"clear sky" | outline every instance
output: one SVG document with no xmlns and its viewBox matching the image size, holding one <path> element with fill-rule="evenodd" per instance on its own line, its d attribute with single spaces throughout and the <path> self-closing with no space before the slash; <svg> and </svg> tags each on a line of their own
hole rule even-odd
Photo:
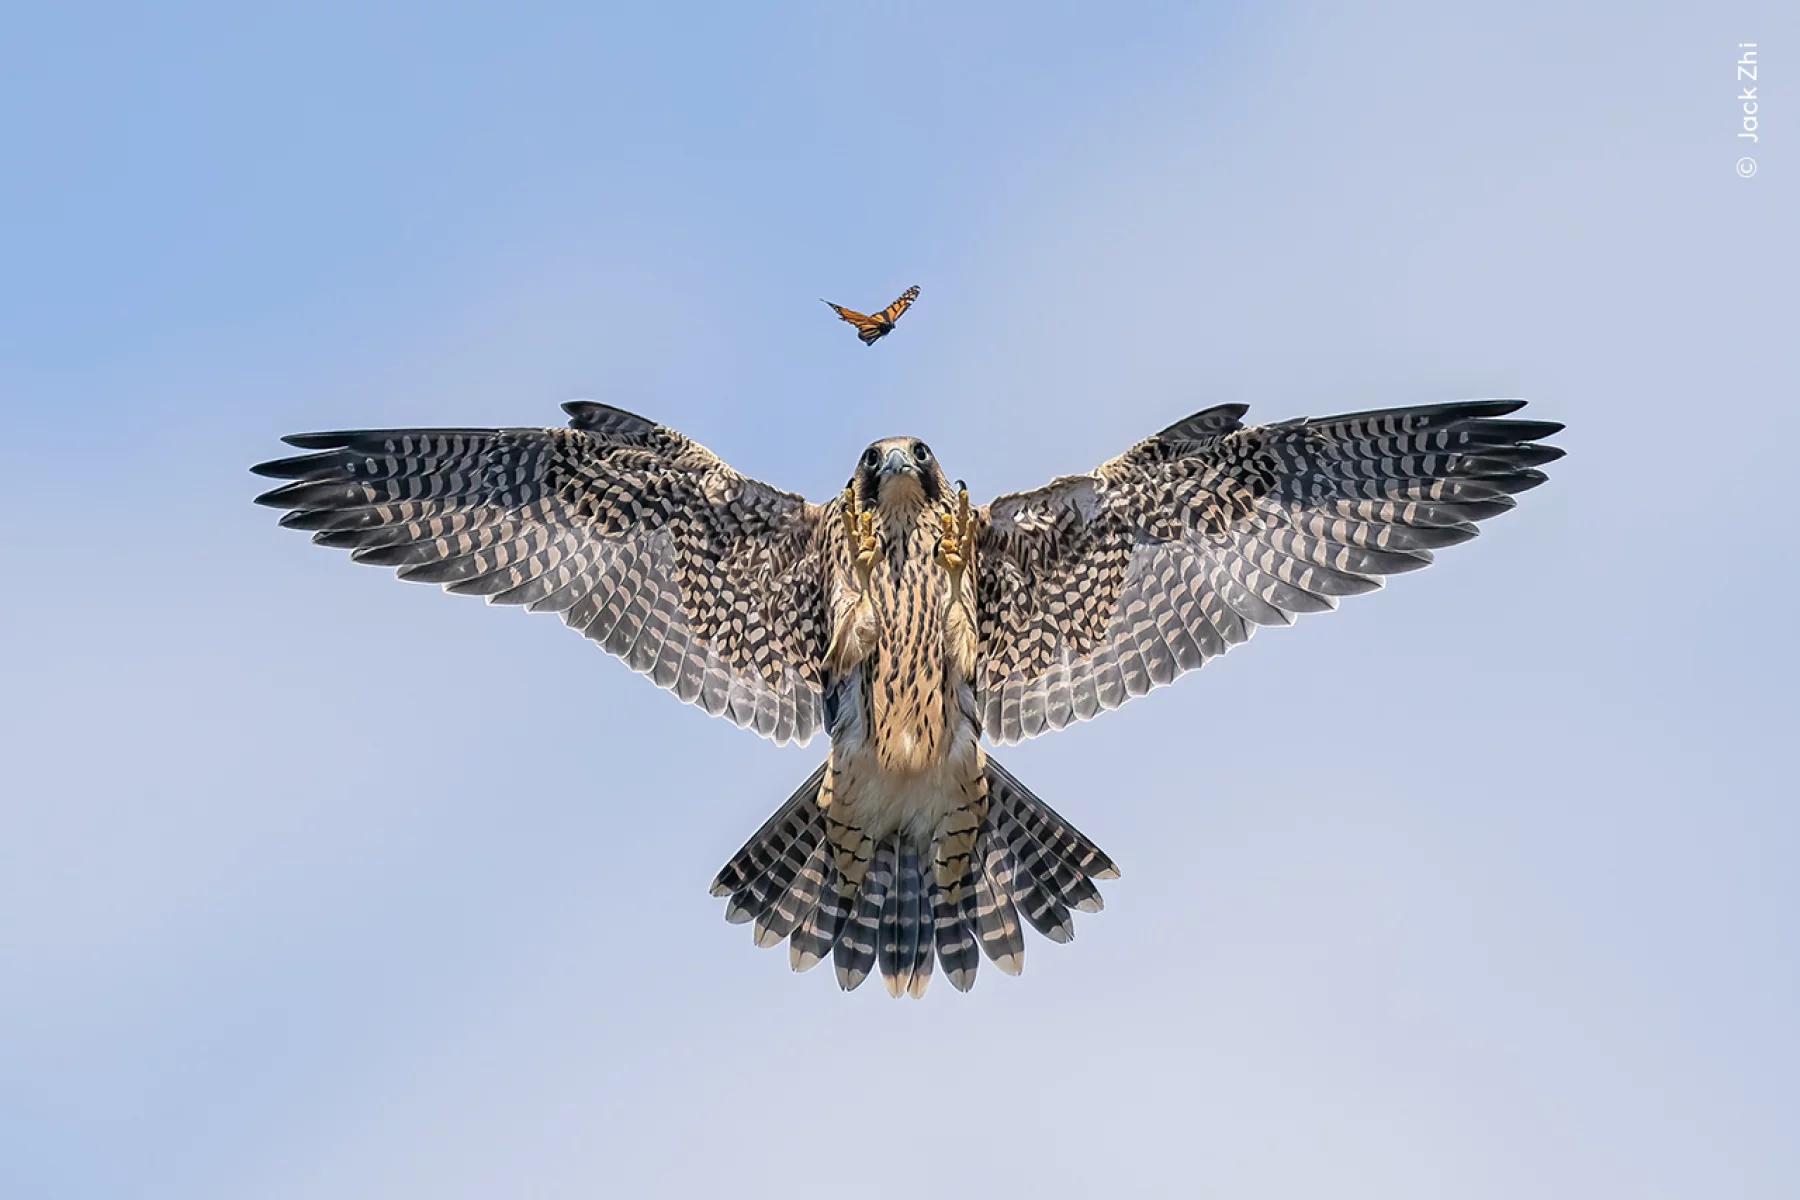
<svg viewBox="0 0 1800 1200">
<path fill-rule="evenodd" d="M 760 6 L 27 5 L 8 10 L 0 115 L 0 1195 L 38 1200 L 1014 1194 L 1499 1200 L 1800 1195 L 1800 823 L 1794 787 L 1796 324 L 1800 22 L 1792 5 L 1110 6 L 1038 3 Z M 604 398 L 689 432 L 745 472 L 824 499 L 873 437 L 916 433 L 983 498 L 1092 466 L 1194 408 L 1242 400 L 1260 420 L 1480 396 L 1520 396 L 1568 427 L 1551 482 L 1432 569 L 1255 642 L 1119 713 L 1001 755 L 1123 867 L 1070 947 L 1031 941 L 1025 974 L 903 1004 L 789 967 L 724 920 L 706 882 L 824 752 L 776 748 L 659 692 L 551 621 L 400 583 L 278 529 L 247 469 L 296 429 L 556 422 L 564 398 Z M 868 351 L 817 300 L 876 306 L 915 282 L 924 295 L 894 336 Z M 1764 47 L 1763 140 L 1746 151 L 1733 63 L 1744 40 Z"/>
</svg>

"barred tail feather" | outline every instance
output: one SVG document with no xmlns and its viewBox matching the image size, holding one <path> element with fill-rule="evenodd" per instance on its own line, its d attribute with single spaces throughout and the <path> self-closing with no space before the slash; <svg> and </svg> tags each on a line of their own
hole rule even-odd
<svg viewBox="0 0 1800 1200">
<path fill-rule="evenodd" d="M 1015 863 L 1011 851 L 984 838 L 982 870 L 977 879 L 973 900 L 973 914 L 978 942 L 985 956 L 1007 975 L 1018 975 L 1023 971 L 1024 941 L 1014 899 Z"/>
<path fill-rule="evenodd" d="M 931 980 L 935 958 L 935 918 L 929 891 L 930 879 L 928 872 L 920 871 L 916 877 L 918 892 L 916 899 L 917 922 L 916 935 L 911 942 L 913 956 L 911 977 L 905 990 L 913 999 L 922 998 Z"/>
<path fill-rule="evenodd" d="M 821 839 L 787 890 L 779 895 L 767 909 L 755 918 L 755 942 L 760 947 L 771 947 L 794 934 L 816 909 L 827 881 L 826 873 L 830 858 L 829 848 Z"/>
<path fill-rule="evenodd" d="M 879 846 L 863 879 L 852 917 L 841 930 L 833 955 L 838 981 L 844 991 L 854 990 L 868 975 L 875 964 L 882 915 L 889 890 L 893 885 L 896 866 L 894 840 L 890 837 Z"/>
<path fill-rule="evenodd" d="M 793 969 L 804 972 L 830 956 L 841 988 L 852 990 L 878 969 L 890 996 L 925 994 L 937 960 L 953 989 L 972 988 L 983 956 L 1009 975 L 1023 970 L 1026 923 L 1053 942 L 1068 942 L 1075 935 L 1072 911 L 1097 912 L 1103 907 L 1095 881 L 1118 877 L 1118 869 L 1100 849 L 991 758 L 986 761 L 986 794 L 977 808 L 960 808 L 945 819 L 930 846 L 914 844 L 904 832 L 889 833 L 878 844 L 832 809 L 821 807 L 821 789 L 829 796 L 826 768 L 814 773 L 718 874 L 713 894 L 728 897 L 727 919 L 754 923 L 756 945 L 767 947 L 787 939 Z"/>
<path fill-rule="evenodd" d="M 1074 929 L 1069 907 L 1021 871 L 1014 870 L 1013 900 L 1016 909 L 1041 935 L 1058 944 L 1073 941 Z"/>
<path fill-rule="evenodd" d="M 916 849 L 897 838 L 890 838 L 898 866 L 895 885 L 888 891 L 881 918 L 878 963 L 887 990 L 894 997 L 911 990 L 916 969 L 922 920 L 920 908 L 924 893 Z"/>
<path fill-rule="evenodd" d="M 790 938 L 790 965 L 795 972 L 807 972 L 831 953 L 848 911 L 843 904 L 835 864 L 828 853 L 824 861 L 822 885 L 816 906 Z"/>
<path fill-rule="evenodd" d="M 1010 814 L 1038 847 L 1041 854 L 1027 858 L 1027 871 L 1035 876 L 1043 872 L 1036 864 L 1041 861 L 1064 864 L 1075 874 L 1094 880 L 1118 879 L 1119 870 L 1096 845 L 990 757 L 988 763 L 990 793 L 1001 808 Z"/>
<path fill-rule="evenodd" d="M 823 827 L 817 798 L 824 781 L 827 764 L 821 764 L 745 844 L 719 872 L 711 884 L 711 893 L 718 897 L 735 896 L 762 879 L 770 867 L 789 853 L 796 840 L 813 831 L 822 832 Z M 759 913 L 754 911 L 730 921 L 736 923 L 751 919 Z"/>
<path fill-rule="evenodd" d="M 973 986 L 980 958 L 972 926 L 965 918 L 966 904 L 953 903 L 949 892 L 934 882 L 930 894 L 937 956 L 952 987 L 965 993 Z"/>
</svg>

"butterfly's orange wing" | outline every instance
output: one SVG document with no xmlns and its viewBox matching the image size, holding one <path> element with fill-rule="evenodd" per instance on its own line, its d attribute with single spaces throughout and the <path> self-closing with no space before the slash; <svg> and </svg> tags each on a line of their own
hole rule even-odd
<svg viewBox="0 0 1800 1200">
<path fill-rule="evenodd" d="M 919 286 L 912 286 L 894 302 L 878 314 L 867 315 L 843 307 L 828 301 L 823 301 L 836 312 L 840 318 L 856 327 L 860 339 L 867 345 L 871 345 L 891 331 L 895 320 L 909 307 L 920 292 Z"/>
<path fill-rule="evenodd" d="M 841 319 L 860 326 L 871 322 L 872 318 L 865 314 L 840 306 L 829 301 L 823 301 L 836 312 Z"/>
<path fill-rule="evenodd" d="M 920 293 L 920 288 L 916 285 L 911 287 L 879 314 L 881 319 L 890 327 L 911 305 Z"/>
</svg>

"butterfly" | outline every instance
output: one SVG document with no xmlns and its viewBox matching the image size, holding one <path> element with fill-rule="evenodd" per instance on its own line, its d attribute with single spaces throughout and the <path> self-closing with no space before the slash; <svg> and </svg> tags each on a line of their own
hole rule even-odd
<svg viewBox="0 0 1800 1200">
<path fill-rule="evenodd" d="M 890 305 L 876 314 L 866 315 L 843 307 L 828 301 L 822 301 L 834 310 L 841 319 L 854 325 L 862 342 L 870 346 L 893 330 L 894 322 L 909 308 L 920 292 L 919 286 L 912 286 Z"/>
</svg>

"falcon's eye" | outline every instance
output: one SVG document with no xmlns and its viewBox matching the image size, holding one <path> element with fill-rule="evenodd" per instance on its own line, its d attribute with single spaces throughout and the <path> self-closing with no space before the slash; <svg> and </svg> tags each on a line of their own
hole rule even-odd
<svg viewBox="0 0 1800 1200">
<path fill-rule="evenodd" d="M 913 456 L 919 463 L 923 464 L 929 462 L 931 456 L 930 451 L 927 445 L 921 441 L 913 443 L 912 450 Z"/>
<path fill-rule="evenodd" d="M 879 453 L 876 447 L 871 446 L 865 452 L 862 459 L 864 466 L 873 469 L 877 467 L 879 463 Z"/>
</svg>

